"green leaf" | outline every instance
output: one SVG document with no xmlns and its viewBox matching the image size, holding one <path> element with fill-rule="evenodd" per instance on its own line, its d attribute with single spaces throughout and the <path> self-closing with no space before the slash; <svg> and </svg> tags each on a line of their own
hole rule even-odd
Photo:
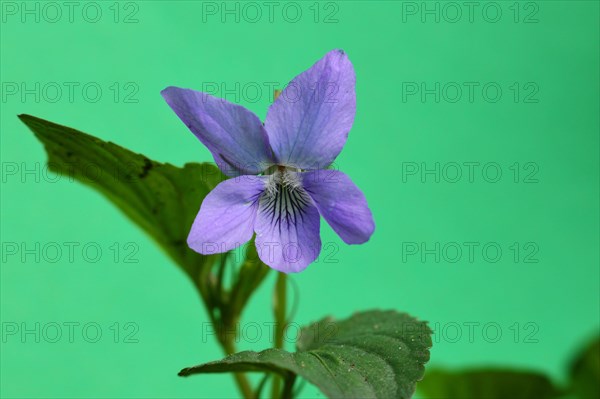
<svg viewBox="0 0 600 399">
<path fill-rule="evenodd" d="M 85 133 L 29 115 L 19 115 L 20 120 L 27 125 L 44 145 L 48 156 L 48 163 L 50 170 L 77 180 L 94 188 L 102 193 L 127 215 L 132 220 L 145 230 L 188 275 L 196 285 L 200 283 L 202 270 L 212 262 L 212 258 L 200 255 L 187 247 L 186 238 L 203 199 L 224 177 L 216 167 L 210 164 L 188 163 L 182 169 L 167 163 L 160 163 L 110 142 L 106 142 Z"/>
<path fill-rule="evenodd" d="M 573 361 L 570 368 L 570 380 L 571 378 L 570 391 L 578 398 L 584 399 L 593 398 L 600 398 L 600 338 L 597 338 L 586 347 Z"/>
<path fill-rule="evenodd" d="M 278 373 L 290 381 L 296 374 L 315 385 L 328 397 L 343 398 L 410 398 L 414 392 L 416 384 L 424 375 L 424 365 L 429 359 L 429 349 L 432 345 L 431 331 L 426 324 L 408 315 L 391 311 L 369 311 L 356 314 L 346 320 L 338 321 L 327 318 L 303 328 L 297 343 L 297 350 L 294 354 L 278 349 L 270 349 L 260 352 L 246 351 L 231 355 L 220 361 L 212 362 L 181 370 L 180 375 L 185 376 L 198 373 L 239 372 L 257 371 Z"/>
<path fill-rule="evenodd" d="M 419 385 L 419 392 L 425 399 L 446 399 L 450 398 L 471 399 L 540 399 L 555 398 L 559 395 L 559 391 L 547 377 L 538 373 L 496 369 L 482 369 L 457 372 L 453 372 L 441 370 L 434 370 L 428 371 L 424 379 Z"/>
</svg>

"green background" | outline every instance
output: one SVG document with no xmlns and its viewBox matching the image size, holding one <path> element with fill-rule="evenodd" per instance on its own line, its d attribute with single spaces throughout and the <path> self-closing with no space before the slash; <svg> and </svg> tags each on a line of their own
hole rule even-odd
<svg viewBox="0 0 600 399">
<path fill-rule="evenodd" d="M 202 331 L 207 317 L 190 282 L 155 245 L 99 194 L 62 176 L 57 182 L 43 170 L 44 148 L 15 116 L 24 112 L 85 131 L 156 159 L 179 165 L 189 161 L 212 161 L 209 153 L 177 118 L 158 94 L 168 85 L 201 89 L 215 83 L 226 86 L 217 92 L 264 117 L 272 96 L 265 82 L 286 83 L 334 47 L 347 51 L 357 73 L 357 116 L 346 147 L 335 163 L 363 189 L 378 225 L 372 239 L 363 246 L 346 246 L 324 222 L 321 226 L 326 256 L 293 278 L 299 302 L 295 320 L 305 324 L 328 314 L 344 317 L 359 309 L 396 308 L 430 321 L 436 330 L 431 365 L 445 366 L 510 365 L 546 372 L 562 380 L 566 360 L 599 326 L 598 190 L 599 174 L 599 9 L 597 1 L 518 2 L 514 2 L 478 3 L 471 22 L 465 5 L 460 20 L 453 23 L 454 11 L 440 1 L 440 21 L 423 12 L 422 2 L 354 1 L 319 3 L 316 22 L 314 2 L 296 2 L 303 16 L 294 24 L 294 9 L 279 2 L 271 23 L 264 2 L 256 2 L 264 15 L 254 24 L 254 9 L 240 7 L 240 22 L 232 15 L 206 15 L 201 1 L 143 1 L 119 3 L 116 24 L 114 2 L 98 2 L 103 17 L 95 24 L 83 19 L 81 2 L 71 23 L 62 2 L 63 17 L 53 23 L 54 11 L 48 8 L 37 23 L 34 16 L 6 13 L 6 2 L 2 2 L 1 51 L 2 101 L 1 105 L 2 215 L 1 317 L 3 325 L 0 392 L 4 398 L 230 397 L 238 395 L 228 375 L 176 377 L 180 368 L 221 357 L 217 344 Z M 470 183 L 464 166 L 462 179 L 454 184 L 442 175 L 438 183 L 432 175 L 402 176 L 407 163 L 433 168 L 438 161 L 441 167 L 468 162 L 497 163 L 503 175 L 497 183 L 486 182 L 480 165 Z M 403 253 L 407 241 L 425 245 L 480 242 L 472 263 L 465 252 L 456 263 Z M 449 90 L 436 102 L 433 95 L 402 97 L 408 82 L 442 87 L 449 82 L 478 82 L 471 102 L 465 89 L 457 103 Z M 9 325 L 41 326 L 79 322 L 72 344 L 64 326 L 58 343 L 41 337 L 4 334 Z M 245 327 L 271 321 L 270 301 L 273 273 L 256 295 L 244 318 Z M 49 249 L 70 242 L 81 243 L 71 263 L 65 251 L 55 263 L 53 252 L 25 258 L 7 253 L 9 243 Z M 82 339 L 81 326 L 92 321 L 102 327 L 102 338 L 95 344 Z M 80 248 L 90 242 L 104 250 L 99 262 L 85 261 Z M 480 250 L 485 243 L 496 243 L 503 251 L 499 262 L 486 260 Z M 9 94 L 14 83 L 33 88 L 40 82 L 40 98 Z M 93 81 L 104 90 L 96 103 L 87 100 L 80 88 Z M 480 88 L 491 82 L 503 90 L 498 102 L 487 101 Z M 242 340 L 240 349 L 269 347 L 266 326 L 258 343 Z M 136 343 L 123 342 L 127 321 L 137 324 Z M 124 246 L 133 241 L 139 263 L 126 263 Z M 530 161 L 537 167 L 536 183 L 525 183 Z M 63 82 L 78 82 L 71 102 Z M 537 263 L 524 263 L 524 256 L 535 247 Z M 314 387 L 306 386 L 304 397 L 323 397 Z M 124 101 L 131 88 L 138 88 L 134 103 Z M 52 86 L 63 85 L 63 93 L 56 103 Z M 516 241 L 522 250 L 516 260 L 510 246 Z M 516 184 L 511 166 L 517 162 L 521 171 Z M 110 326 L 120 322 L 118 344 Z M 136 23 L 123 23 L 124 17 L 134 11 Z M 498 23 L 491 22 L 498 7 L 503 12 Z M 413 5 L 418 8 L 418 15 L 402 13 Z M 122 248 L 115 262 L 113 242 Z M 521 90 L 516 102 L 514 96 L 514 82 Z M 121 91 L 114 100 L 115 81 Z M 494 343 L 498 326 L 503 335 Z"/>
</svg>

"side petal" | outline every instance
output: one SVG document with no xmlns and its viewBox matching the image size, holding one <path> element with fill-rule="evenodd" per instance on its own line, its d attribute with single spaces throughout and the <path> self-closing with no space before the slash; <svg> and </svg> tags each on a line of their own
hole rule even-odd
<svg viewBox="0 0 600 399">
<path fill-rule="evenodd" d="M 353 66 L 345 53 L 341 50 L 332 50 L 310 68 L 292 80 L 277 99 L 270 107 L 266 116 L 265 125 L 274 154 L 280 164 L 303 169 L 322 169 L 330 165 L 340 152 L 344 146 L 353 123 L 356 109 L 355 76 Z"/>
<path fill-rule="evenodd" d="M 205 93 L 174 87 L 168 87 L 161 92 L 162 96 L 177 115 L 203 144 L 210 150 L 218 166 L 226 175 L 233 176 L 244 174 L 258 174 L 274 163 L 267 134 L 261 122 L 255 114 L 243 107 Z"/>
<path fill-rule="evenodd" d="M 258 254 L 261 260 L 272 268 L 285 273 L 299 272 L 303 270 L 318 257 L 321 250 L 320 229 L 320 216 L 317 210 L 306 193 L 301 188 L 295 191 L 289 191 L 281 188 L 276 194 L 265 193 L 261 198 L 254 228 L 256 235 L 255 241 Z"/>
<path fill-rule="evenodd" d="M 369 240 L 375 229 L 374 221 L 365 197 L 361 190 L 356 186 L 346 174 L 333 170 L 321 170 L 311 172 L 301 173 L 303 186 L 314 202 L 320 213 L 346 244 L 361 244 Z"/>
<path fill-rule="evenodd" d="M 256 176 L 245 175 L 227 180 L 222 182 L 206 196 L 195 219 L 187 240 L 188 246 L 195 251 L 207 255 L 224 252 L 235 248 L 245 243 L 251 239 L 253 234 L 253 229 L 258 207 L 258 201 L 265 186 L 264 178 Z"/>
</svg>

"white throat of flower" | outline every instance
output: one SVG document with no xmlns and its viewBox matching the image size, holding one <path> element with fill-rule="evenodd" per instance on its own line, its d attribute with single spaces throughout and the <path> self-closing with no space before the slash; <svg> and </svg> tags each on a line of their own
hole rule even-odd
<svg viewBox="0 0 600 399">
<path fill-rule="evenodd" d="M 303 191 L 299 175 L 296 169 L 282 166 L 278 166 L 276 170 L 271 174 L 269 176 L 265 191 L 270 197 L 274 197 L 282 190 L 292 192 Z"/>
<path fill-rule="evenodd" d="M 304 219 L 304 214 L 311 201 L 309 196 L 302 186 L 300 176 L 297 169 L 280 166 L 279 165 L 269 176 L 263 196 L 261 199 L 260 204 L 262 211 L 269 216 L 273 224 L 281 227 L 282 223 L 288 226 L 296 225 Z"/>
</svg>

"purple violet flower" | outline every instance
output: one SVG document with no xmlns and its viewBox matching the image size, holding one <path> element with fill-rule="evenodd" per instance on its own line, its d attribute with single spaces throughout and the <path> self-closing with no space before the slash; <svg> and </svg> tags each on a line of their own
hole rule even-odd
<svg viewBox="0 0 600 399">
<path fill-rule="evenodd" d="M 347 244 L 360 244 L 366 242 L 374 232 L 374 222 L 363 193 L 343 172 L 327 169 L 342 150 L 353 123 L 356 109 L 355 74 L 351 62 L 342 50 L 332 50 L 310 68 L 293 79 L 269 108 L 264 125 L 255 114 L 243 107 L 201 92 L 173 87 L 167 88 L 160 93 L 178 116 L 211 152 L 219 168 L 227 175 L 236 177 L 222 182 L 207 195 L 193 224 L 187 240 L 189 247 L 195 251 L 205 255 L 229 251 L 247 242 L 256 233 L 255 242 L 260 259 L 270 267 L 285 273 L 302 271 L 317 258 L 321 250 L 320 229 L 320 214 Z"/>
</svg>

